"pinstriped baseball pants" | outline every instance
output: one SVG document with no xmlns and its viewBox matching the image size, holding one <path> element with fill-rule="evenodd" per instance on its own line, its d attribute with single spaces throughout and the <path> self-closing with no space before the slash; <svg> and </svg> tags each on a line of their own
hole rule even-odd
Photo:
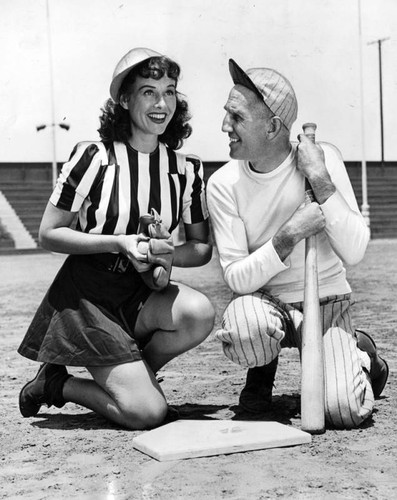
<svg viewBox="0 0 397 500">
<path fill-rule="evenodd" d="M 370 369 L 370 357 L 358 348 L 350 316 L 351 299 L 349 294 L 322 298 L 320 306 L 323 330 L 325 391 L 325 414 L 328 425 L 337 428 L 353 428 L 358 426 L 372 413 L 374 402 L 373 392 L 368 374 Z M 216 338 L 221 341 L 225 355 L 235 363 L 249 368 L 270 363 L 280 352 L 282 348 L 301 348 L 301 334 L 303 315 L 303 302 L 286 304 L 265 293 L 260 291 L 242 296 L 235 295 L 223 314 L 222 327 L 215 334 Z"/>
</svg>

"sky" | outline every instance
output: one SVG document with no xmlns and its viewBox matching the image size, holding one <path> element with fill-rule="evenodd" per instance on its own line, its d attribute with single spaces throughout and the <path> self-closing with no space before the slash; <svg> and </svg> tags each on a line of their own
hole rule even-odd
<svg viewBox="0 0 397 500">
<path fill-rule="evenodd" d="M 378 45 L 370 42 L 387 38 L 382 44 L 384 155 L 386 161 L 397 161 L 397 142 L 393 136 L 397 126 L 397 0 L 0 0 L 0 62 L 1 74 L 0 97 L 2 105 L 0 116 L 0 162 L 51 162 L 53 157 L 52 127 L 37 132 L 36 125 L 52 123 L 52 112 L 56 122 L 70 125 L 69 132 L 56 126 L 56 158 L 58 162 L 66 161 L 75 144 L 83 140 L 97 140 L 100 108 L 109 96 L 109 86 L 114 68 L 123 55 L 135 46 L 148 47 L 167 55 L 181 64 L 182 74 L 178 89 L 187 97 L 192 114 L 193 135 L 186 141 L 183 151 L 196 154 L 206 161 L 226 161 L 228 157 L 228 138 L 221 130 L 225 103 L 232 84 L 228 69 L 228 59 L 233 58 L 242 68 L 271 67 L 284 74 L 294 87 L 299 103 L 298 118 L 292 129 L 293 140 L 301 131 L 302 124 L 308 121 L 318 123 L 317 139 L 336 144 L 347 161 L 379 161 L 381 155 L 379 67 Z M 359 4 L 361 8 L 361 38 L 359 34 Z M 52 107 L 51 88 L 55 94 Z M 49 39 L 52 54 L 49 58 Z M 50 14 L 47 18 L 47 1 Z"/>
</svg>

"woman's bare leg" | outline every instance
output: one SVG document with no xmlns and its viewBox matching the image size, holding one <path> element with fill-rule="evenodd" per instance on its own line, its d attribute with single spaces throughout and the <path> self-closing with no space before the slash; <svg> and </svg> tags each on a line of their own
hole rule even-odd
<svg viewBox="0 0 397 500">
<path fill-rule="evenodd" d="M 214 322 L 214 310 L 208 299 L 201 293 L 185 285 L 178 283 L 173 283 L 163 291 L 151 294 L 139 314 L 135 328 L 135 337 L 139 340 L 150 339 L 143 349 L 143 356 L 154 373 L 175 357 L 195 347 L 205 340 L 212 330 Z"/>
<path fill-rule="evenodd" d="M 79 404 L 92 410 L 110 420 L 125 427 L 133 429 L 144 429 L 154 427 L 162 423 L 167 413 L 167 403 L 160 387 L 152 371 L 143 360 L 118 365 L 99 367 L 87 367 L 94 380 L 75 377 L 69 378 L 64 385 L 63 394 L 65 400 Z"/>
</svg>

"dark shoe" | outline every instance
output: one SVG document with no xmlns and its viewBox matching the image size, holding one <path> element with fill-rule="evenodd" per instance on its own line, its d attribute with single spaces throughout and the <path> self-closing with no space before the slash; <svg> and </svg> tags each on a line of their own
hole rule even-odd
<svg viewBox="0 0 397 500">
<path fill-rule="evenodd" d="M 378 398 L 381 394 L 386 384 L 389 373 L 389 368 L 386 361 L 378 355 L 376 344 L 370 335 L 360 330 L 355 331 L 357 338 L 357 345 L 359 349 L 365 352 L 369 355 L 371 362 L 371 368 L 369 374 L 375 398 Z"/>
<path fill-rule="evenodd" d="M 246 380 L 246 384 L 241 393 L 239 399 L 239 406 L 246 411 L 252 413 L 262 413 L 269 409 L 272 399 L 272 391 L 278 363 L 278 357 L 267 365 L 248 369 Z"/>
<path fill-rule="evenodd" d="M 42 405 L 45 404 L 49 407 L 53 405 L 60 408 L 66 403 L 62 395 L 63 386 L 66 380 L 71 377 L 64 366 L 44 363 L 39 369 L 34 379 L 27 383 L 22 389 L 19 396 L 19 406 L 21 414 L 25 417 L 31 417 L 37 415 Z"/>
</svg>

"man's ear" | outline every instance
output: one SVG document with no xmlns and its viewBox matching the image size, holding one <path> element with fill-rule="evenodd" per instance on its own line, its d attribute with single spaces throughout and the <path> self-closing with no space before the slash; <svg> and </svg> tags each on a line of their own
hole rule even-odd
<svg viewBox="0 0 397 500">
<path fill-rule="evenodd" d="M 283 124 L 281 120 L 278 116 L 273 116 L 270 121 L 270 123 L 268 131 L 268 138 L 270 139 L 274 138 L 278 135 L 281 130 L 283 126 Z"/>
</svg>

